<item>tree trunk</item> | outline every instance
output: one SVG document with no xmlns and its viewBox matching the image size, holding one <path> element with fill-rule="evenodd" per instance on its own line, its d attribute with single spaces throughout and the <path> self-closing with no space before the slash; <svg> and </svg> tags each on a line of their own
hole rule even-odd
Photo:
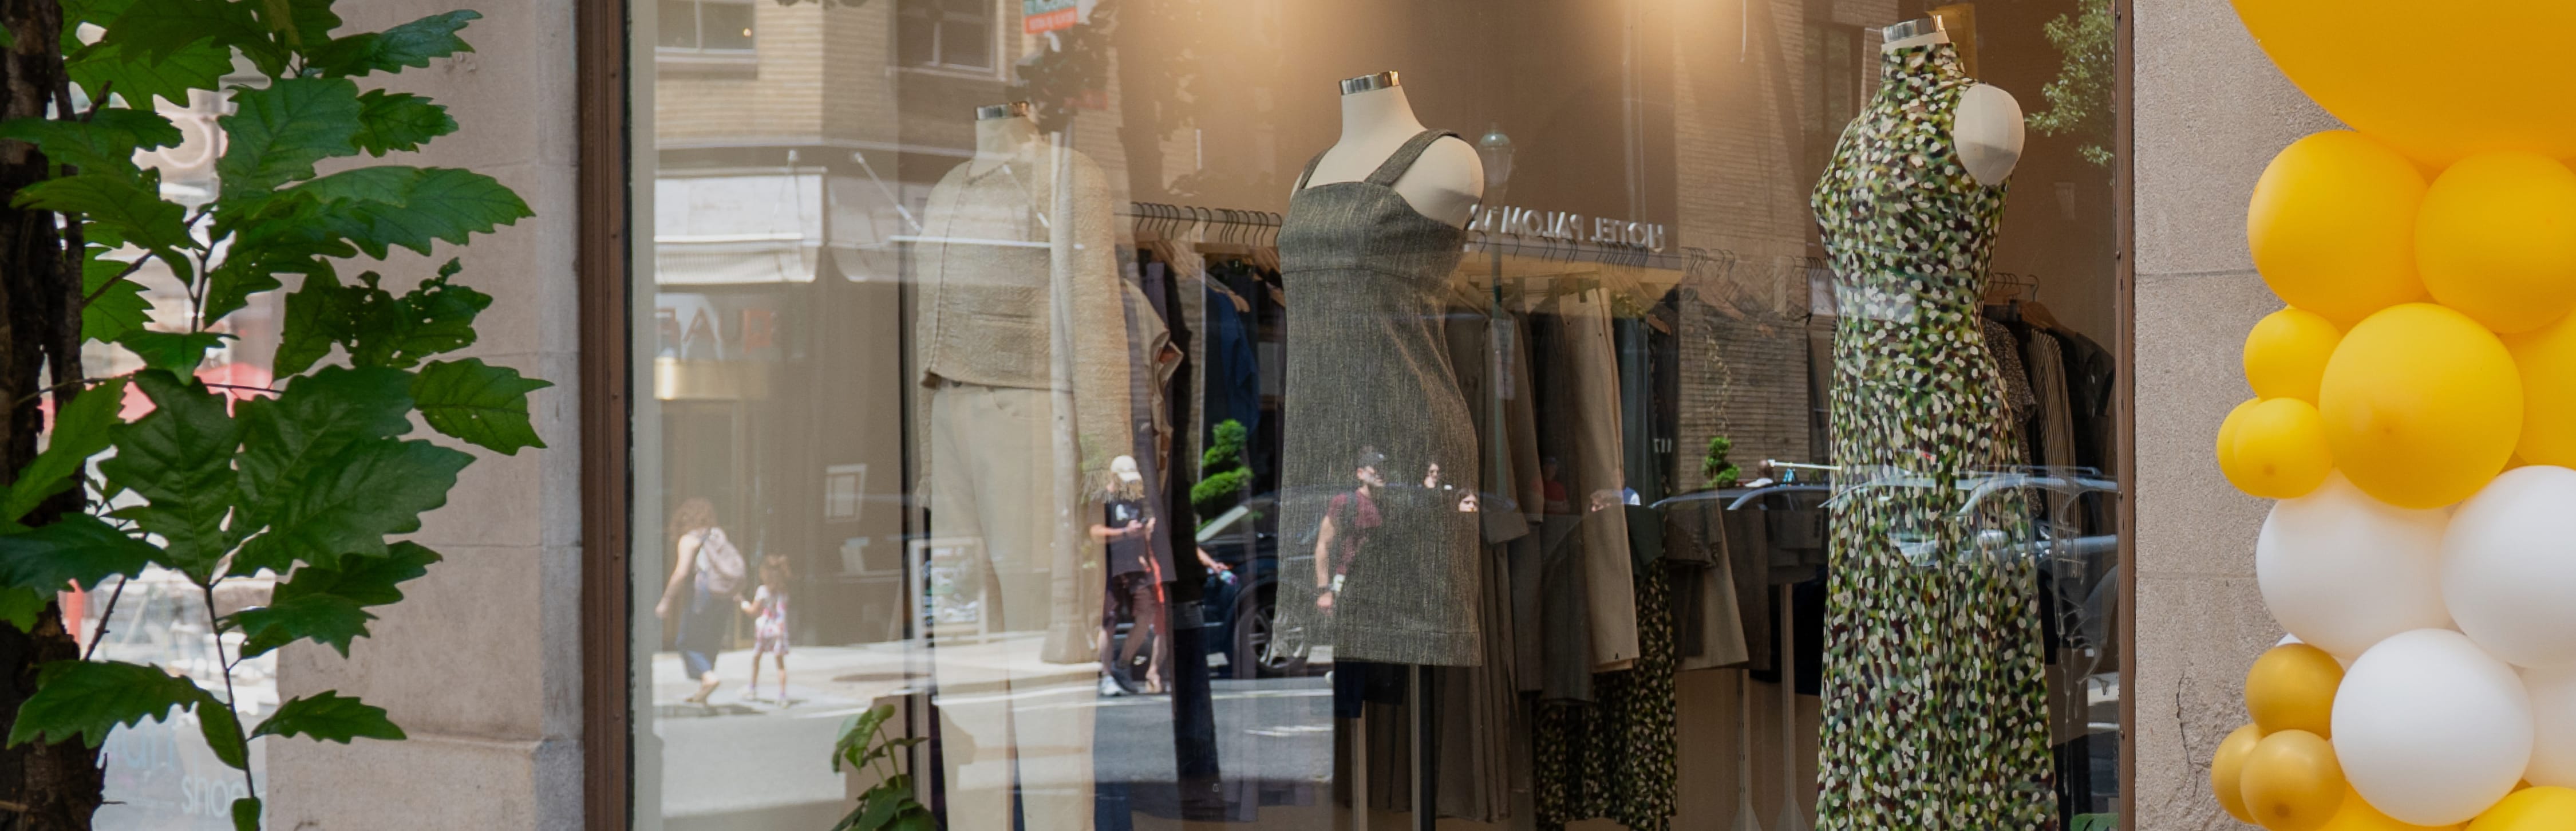
<svg viewBox="0 0 2576 831">
<path fill-rule="evenodd" d="M 9 481 L 34 458 L 45 419 L 37 404 L 47 384 L 65 384 L 53 397 L 57 411 L 78 394 L 81 374 L 79 306 L 81 283 L 77 268 L 68 268 L 55 213 L 7 208 L 19 189 L 46 178 L 47 160 L 25 143 L 0 145 L 0 399 L 9 409 L 0 423 L 0 481 Z M 71 741 L 52 745 L 29 744 L 0 750 L 0 831 L 85 831 L 102 800 L 104 784 L 95 749 Z M 45 116 L 64 84 L 59 37 L 61 13 L 57 0 L 0 0 L 0 20 L 14 40 L 14 47 L 0 54 L 0 120 Z M 46 662 L 80 658 L 78 645 L 61 618 L 59 605 L 49 603 L 32 634 L 0 623 L 0 733 L 14 723 L 19 706 L 35 691 L 36 669 Z M 82 489 L 77 488 L 40 506 L 27 520 L 32 526 L 81 508 Z"/>
</svg>

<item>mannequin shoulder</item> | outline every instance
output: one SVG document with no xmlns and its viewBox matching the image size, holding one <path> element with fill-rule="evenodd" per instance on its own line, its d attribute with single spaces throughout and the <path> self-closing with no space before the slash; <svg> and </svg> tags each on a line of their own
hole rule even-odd
<svg viewBox="0 0 2576 831">
<path fill-rule="evenodd" d="M 1458 137 L 1448 137 L 1432 143 L 1406 173 L 1393 186 L 1416 210 L 1426 216 L 1454 225 L 1462 225 L 1468 220 L 1470 211 L 1483 195 L 1484 175 L 1481 158 L 1473 145 Z"/>
<path fill-rule="evenodd" d="M 1952 137 L 1965 167 L 1980 184 L 1990 187 L 2000 185 L 2010 176 L 2023 151 L 2026 127 L 2022 110 L 2011 94 L 1996 86 L 1979 83 L 1962 93 L 1954 114 Z"/>
</svg>

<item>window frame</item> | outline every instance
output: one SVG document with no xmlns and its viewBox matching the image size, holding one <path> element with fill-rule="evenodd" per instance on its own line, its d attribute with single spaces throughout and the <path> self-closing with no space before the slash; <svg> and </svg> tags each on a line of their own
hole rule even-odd
<svg viewBox="0 0 2576 831">
<path fill-rule="evenodd" d="M 984 13 L 979 22 L 984 28 L 984 64 L 953 64 L 943 60 L 947 39 L 943 36 L 945 27 L 969 15 L 948 10 L 951 0 L 895 0 L 894 21 L 895 54 L 898 67 L 906 71 L 967 76 L 980 78 L 997 77 L 1004 71 L 999 56 L 1004 46 L 1002 28 L 1006 16 L 1001 6 L 1002 0 L 971 0 Z M 922 16 L 930 17 L 930 33 L 927 38 L 931 56 L 926 60 L 916 60 L 906 54 L 910 47 L 904 31 L 910 20 Z M 917 15 L 913 12 L 924 3 L 932 4 L 938 10 L 928 15 Z"/>
<path fill-rule="evenodd" d="M 655 43 L 652 48 L 658 58 L 691 58 L 710 59 L 730 62 L 747 60 L 756 57 L 758 50 L 757 4 L 751 0 L 656 0 L 657 3 L 668 2 L 685 3 L 692 9 L 692 16 L 689 24 L 694 46 L 672 46 Z M 754 12 L 751 46 L 739 47 L 707 47 L 705 32 L 705 7 L 711 4 L 741 6 Z M 666 28 L 671 25 L 672 21 L 662 20 L 658 24 Z"/>
</svg>

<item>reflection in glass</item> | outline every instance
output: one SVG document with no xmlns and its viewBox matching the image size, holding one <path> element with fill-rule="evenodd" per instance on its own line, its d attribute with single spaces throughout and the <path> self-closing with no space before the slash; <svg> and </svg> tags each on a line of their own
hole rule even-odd
<svg viewBox="0 0 2576 831">
<path fill-rule="evenodd" d="M 2117 799 L 2116 492 L 2112 195 L 2093 134 L 2030 135 L 2013 168 L 2014 191 L 1911 256 L 1882 258 L 1855 226 L 1896 216 L 1926 175 L 1847 177 L 1834 152 L 1910 76 L 1884 74 L 1881 29 L 1926 4 L 1508 3 L 1465 13 L 1444 4 L 1350 0 L 655 0 L 630 6 L 661 48 L 636 100 L 651 107 L 651 259 L 638 265 L 638 363 L 637 606 L 672 598 L 672 614 L 636 622 L 639 828 L 829 828 L 873 782 L 822 765 L 840 720 L 875 703 L 897 707 L 889 734 L 927 739 L 895 760 L 947 827 L 960 829 L 1395 828 L 1436 813 L 1448 828 L 1536 829 L 1603 818 L 1631 827 L 1724 827 L 1740 815 L 1851 828 L 1857 813 L 1816 799 L 1865 755 L 1825 738 L 1834 654 L 1953 663 L 2009 649 L 2032 711 L 1989 756 L 2028 774 L 2001 828 L 2107 812 Z M 1859 590 L 1847 554 L 1866 542 L 1895 575 L 2025 610 L 2004 628 L 1907 653 L 1828 625 Z M 2031 104 L 2069 65 L 2046 25 L 2090 0 L 1977 7 L 1976 78 Z M 737 588 L 691 618 L 707 532 L 673 520 L 701 500 L 743 565 Z M 1999 734 L 1955 729 L 1953 701 L 1890 751 L 1953 760 Z M 1831 172 L 1857 221 L 1819 223 L 1809 199 Z M 1402 80 L 1338 96 L 1336 82 L 1392 68 Z"/>
</svg>

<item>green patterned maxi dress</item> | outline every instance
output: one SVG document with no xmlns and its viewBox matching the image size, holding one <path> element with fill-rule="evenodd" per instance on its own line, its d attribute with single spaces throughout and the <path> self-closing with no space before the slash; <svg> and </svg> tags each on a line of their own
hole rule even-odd
<svg viewBox="0 0 2576 831">
<path fill-rule="evenodd" d="M 1836 274 L 1839 309 L 1830 419 L 1839 493 L 1833 503 L 1818 831 L 2052 831 L 2056 824 L 2034 567 L 2019 546 L 2030 534 L 2026 495 L 2009 491 L 1970 503 L 1961 479 L 2017 465 L 2002 377 L 1985 350 L 1978 310 L 2005 189 L 1981 185 L 1963 168 L 1950 135 L 1955 107 L 1971 85 L 1950 45 L 1936 45 L 1893 50 L 1883 57 L 1882 82 L 1868 107 L 1845 131 L 1812 200 Z"/>
</svg>

